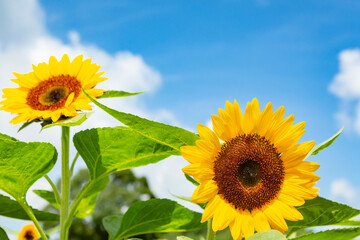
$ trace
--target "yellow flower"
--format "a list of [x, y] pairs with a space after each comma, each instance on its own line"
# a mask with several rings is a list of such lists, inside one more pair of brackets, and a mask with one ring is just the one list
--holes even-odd
[[24, 226], [23, 227], [18, 235], [18, 240], [35, 240], [41, 237], [38, 231], [33, 224], [29, 224]]
[[[252, 102], [248, 102], [244, 116], [236, 100], [233, 104], [227, 101], [224, 110], [219, 108], [219, 116], [211, 115], [214, 132], [204, 125], [198, 124], [197, 129], [201, 139], [196, 142], [196, 146], [185, 146], [181, 148], [182, 156], [192, 164], [182, 168], [184, 172], [194, 177], [200, 184], [192, 194], [192, 201], [198, 203], [208, 202], [202, 216], [202, 223], [212, 218], [212, 227], [214, 231], [219, 231], [229, 226], [233, 239], [247, 238], [254, 234], [255, 229], [258, 232], [269, 230], [273, 228], [283, 232], [288, 230], [285, 219], [292, 221], [302, 220], [303, 216], [294, 206], [304, 205], [304, 200], [312, 199], [318, 196], [318, 188], [312, 188], [320, 177], [312, 173], [320, 167], [320, 164], [303, 160], [316, 143], [312, 141], [296, 144], [304, 133], [305, 122], [293, 125], [294, 114], [284, 119], [285, 108], [281, 107], [274, 113], [270, 102], [261, 113], [256, 97]], [[220, 144], [221, 139], [224, 143]]]
[[100, 76], [105, 72], [97, 72], [101, 66], [91, 63], [91, 59], [84, 60], [82, 55], [77, 56], [71, 63], [66, 53], [59, 62], [53, 55], [49, 60], [49, 64], [40, 62], [37, 66], [33, 65], [33, 72], [25, 74], [14, 73], [16, 79], [11, 80], [18, 84], [20, 88], [7, 88], [3, 89], [3, 100], [0, 104], [3, 105], [0, 109], [19, 115], [10, 121], [10, 123], [17, 124], [26, 121], [31, 121], [35, 119], [45, 120], [50, 118], [55, 123], [61, 116], [70, 117], [78, 115], [78, 110], [91, 110], [90, 101], [82, 91], [82, 87], [92, 98], [100, 97], [105, 90], [99, 89], [94, 89], [95, 85], [107, 79]]

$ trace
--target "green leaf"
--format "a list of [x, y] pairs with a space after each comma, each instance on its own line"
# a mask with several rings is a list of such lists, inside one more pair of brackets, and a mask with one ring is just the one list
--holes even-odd
[[78, 126], [82, 124], [85, 121], [91, 116], [93, 112], [87, 112], [85, 113], [81, 113], [76, 116], [72, 117], [62, 120], [60, 120], [54, 123], [47, 123], [45, 121], [43, 125], [42, 123], [42, 129], [44, 129], [55, 126], [65, 126], [69, 127]]
[[33, 183], [48, 173], [53, 167], [57, 158], [57, 152], [54, 146], [48, 143], [43, 143], [35, 142], [27, 143], [19, 141], [15, 141], [6, 139], [6, 140], [0, 138], [0, 189], [6, 192], [16, 199], [25, 198], [26, 193]]
[[352, 208], [346, 205], [338, 203], [319, 197], [311, 200], [307, 200], [304, 205], [296, 208], [300, 211], [304, 218], [304, 220], [297, 221], [295, 222], [291, 221], [287, 221], [288, 226], [294, 228], [303, 228], [319, 226], [334, 225], [340, 223], [344, 221], [352, 218], [360, 214], [360, 210]]
[[[30, 219], [19, 203], [17, 201], [13, 200], [6, 196], [0, 195], [0, 215], [3, 216], [11, 218], [27, 220], [31, 220]], [[58, 221], [60, 217], [56, 214], [51, 213], [42, 211], [36, 209], [32, 209], [36, 217], [39, 221]]]
[[293, 240], [314, 240], [312, 239], [321, 240], [349, 240], [353, 239], [358, 236], [360, 236], [360, 228], [345, 228], [343, 229], [334, 229], [321, 232], [304, 235], [296, 238], [293, 238]]
[[22, 125], [18, 130], [17, 132], [19, 132], [27, 127], [33, 123], [37, 122], [41, 122], [41, 120], [37, 119], [34, 120], [29, 122], [27, 121], [24, 123]]
[[335, 225], [344, 226], [359, 226], [360, 228], [360, 220], [345, 220], [347, 221], [343, 221]]
[[84, 218], [90, 216], [93, 212], [96, 204], [96, 200], [100, 192], [101, 192], [107, 187], [109, 180], [108, 176], [104, 178], [102, 178], [95, 182], [89, 190], [81, 201], [77, 209], [76, 217], [80, 218]]
[[187, 174], [185, 174], [186, 179], [194, 185], [197, 186], [201, 185], [194, 179], [194, 178]]
[[172, 154], [175, 155], [180, 155], [180, 147], [187, 145], [195, 145], [195, 141], [199, 139], [197, 135], [184, 129], [149, 120], [127, 113], [120, 112], [110, 108], [100, 103], [93, 99], [85, 92], [84, 92], [89, 98], [92, 101], [99, 107], [119, 121], [133, 130], [147, 138], [151, 139], [162, 145], [167, 146], [175, 150]]
[[103, 92], [105, 93], [101, 96], [96, 98], [98, 98], [98, 99], [102, 98], [106, 98], [121, 97], [127, 97], [137, 95], [145, 92], [146, 91], [132, 93], [123, 91], [108, 90], [110, 91]]
[[286, 240], [286, 237], [280, 232], [276, 230], [268, 230], [270, 231], [266, 231], [254, 234], [254, 235], [248, 238], [248, 240]]
[[196, 204], [203, 209], [205, 209], [206, 205], [206, 203], [195, 203], [191, 201], [192, 198], [191, 197], [187, 197], [174, 195], [172, 194], [173, 196], [179, 199], [189, 202]]
[[14, 138], [4, 134], [0, 133], [0, 140], [16, 141], [18, 141], [18, 140]]
[[331, 145], [338, 137], [341, 133], [343, 131], [344, 127], [342, 127], [338, 132], [327, 140], [320, 144], [314, 146], [313, 148], [308, 154], [305, 158], [306, 159], [311, 155], [316, 155], [321, 151], [325, 149]]
[[117, 232], [120, 227], [121, 223], [122, 216], [118, 216], [114, 215], [116, 216], [108, 216], [104, 218], [103, 218], [102, 222], [105, 229], [108, 233], [109, 235], [109, 239], [111, 239]]
[[3, 240], [9, 240], [9, 239], [5, 231], [0, 227], [0, 239]]
[[75, 147], [88, 167], [91, 179], [96, 179], [117, 171], [123, 170], [158, 162], [159, 161], [168, 157], [174, 153], [174, 150], [168, 146], [160, 144], [137, 133], [126, 127], [118, 127], [114, 128], [100, 128], [87, 130], [76, 133], [73, 140]]
[[56, 198], [55, 197], [54, 192], [46, 190], [33, 190], [34, 193], [45, 200], [49, 203], [54, 207], [58, 209], [60, 209], [60, 205], [56, 202]]
[[178, 235], [177, 240], [192, 240], [194, 239], [184, 236], [179, 236]]
[[207, 226], [205, 223], [200, 223], [201, 218], [201, 214], [192, 211], [171, 200], [165, 199], [152, 199], [147, 201], [134, 203], [123, 216], [120, 227], [115, 235], [110, 239], [113, 240], [122, 239], [141, 234], [149, 233], [168, 232], [179, 232], [196, 230]]

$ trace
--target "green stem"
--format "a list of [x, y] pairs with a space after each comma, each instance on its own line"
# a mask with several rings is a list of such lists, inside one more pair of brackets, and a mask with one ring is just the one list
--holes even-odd
[[70, 212], [66, 221], [65, 225], [66, 227], [70, 227], [72, 220], [76, 212], [77, 208], [81, 201], [88, 191], [88, 189], [90, 189], [94, 183], [92, 180], [88, 182], [82, 189], [72, 204], [70, 208]]
[[40, 234], [42, 239], [45, 240], [47, 240], [46, 234], [44, 232], [35, 216], [32, 210], [28, 205], [25, 199], [21, 198], [22, 199], [17, 199], [17, 201], [22, 207], [25, 211], [29, 217], [33, 222]]
[[60, 240], [67, 240], [68, 236], [68, 227], [66, 227], [65, 223], [68, 217], [69, 211], [69, 207], [70, 185], [70, 181], [69, 158], [69, 142], [70, 128], [65, 126], [62, 126], [62, 135], [61, 139], [62, 147], [62, 165], [61, 188], [61, 194], [60, 217]]
[[72, 164], [70, 170], [70, 176], [74, 175], [73, 174], [73, 172], [75, 165], [75, 164], [79, 156], [79, 155], [78, 151], [73, 161], [72, 160]]
[[211, 219], [207, 221], [207, 240], [214, 240], [215, 238], [215, 233], [212, 228], [212, 219]]
[[47, 180], [52, 188], [52, 189], [54, 193], [57, 204], [61, 205], [61, 199], [58, 191], [57, 190], [56, 186], [55, 185], [50, 178], [46, 175], [45, 176], [46, 180]]

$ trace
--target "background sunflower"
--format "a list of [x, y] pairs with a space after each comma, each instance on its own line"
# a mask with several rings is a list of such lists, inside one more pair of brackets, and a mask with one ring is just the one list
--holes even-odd
[[64, 54], [60, 62], [53, 56], [49, 58], [49, 63], [41, 63], [36, 66], [33, 64], [33, 72], [25, 74], [13, 73], [17, 78], [11, 80], [18, 84], [20, 88], [7, 88], [3, 89], [3, 96], [4, 100], [0, 102], [3, 106], [0, 109], [7, 111], [13, 114], [18, 114], [18, 116], [12, 119], [10, 123], [17, 124], [25, 121], [29, 122], [36, 119], [44, 120], [49, 118], [55, 123], [61, 116], [70, 117], [76, 116], [80, 110], [91, 110], [90, 101], [85, 95], [82, 90], [83, 89], [93, 98], [99, 97], [103, 94], [104, 90], [100, 89], [94, 89], [95, 85], [107, 79], [100, 76], [105, 72], [98, 72], [100, 66], [91, 62], [91, 59], [83, 60], [83, 55], [78, 55], [71, 63], [67, 54]]

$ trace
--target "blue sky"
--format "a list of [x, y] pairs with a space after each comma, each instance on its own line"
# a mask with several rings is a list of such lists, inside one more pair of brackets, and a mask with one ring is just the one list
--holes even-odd
[[[317, 173], [322, 177], [318, 185], [322, 196], [341, 201], [360, 208], [356, 200], [360, 195], [360, 179], [358, 174], [360, 149], [360, 83], [360, 44], [360, 2], [347, 0], [339, 1], [273, 1], [269, 0], [177, 1], [104, 1], [86, 0], [74, 1], [0, 0], [0, 82], [3, 87], [9, 87], [8, 82], [12, 72], [30, 71], [30, 64], [48, 60], [49, 56], [67, 52], [71, 55], [83, 52], [101, 65], [112, 82], [106, 85], [120, 90], [137, 91], [146, 89], [150, 91], [130, 100], [118, 100], [112, 107], [161, 121], [173, 123], [194, 130], [197, 123], [206, 124], [218, 108], [223, 108], [226, 100], [237, 99], [243, 109], [252, 98], [257, 97], [262, 108], [271, 100], [275, 108], [285, 105], [287, 115], [295, 114], [295, 122], [306, 121], [306, 132], [301, 141], [312, 140], [323, 141], [338, 131], [343, 124], [346, 130], [330, 148], [311, 159], [322, 164]], [[19, 138], [13, 126], [3, 128], [3, 132]], [[3, 127], [9, 120], [9, 116], [2, 112], [2, 123]], [[156, 166], [160, 168], [178, 164], [169, 162]], [[41, 134], [52, 137], [56, 130], [50, 130]], [[32, 137], [34, 128], [23, 132]], [[90, 123], [84, 127], [103, 126]], [[114, 124], [101, 119], [105, 125]], [[164, 179], [156, 179], [159, 185]]]
[[[263, 107], [269, 100], [277, 107], [284, 105], [288, 114], [294, 113], [297, 121], [307, 121], [305, 140], [314, 139], [318, 141], [325, 140], [339, 129], [339, 123], [333, 118], [341, 104], [338, 98], [328, 91], [329, 86], [339, 69], [338, 55], [342, 50], [356, 48], [360, 43], [360, 2], [354, 1], [230, 1], [60, 1], [41, 1], [47, 16], [47, 25], [51, 33], [66, 41], [68, 31], [75, 30], [81, 35], [82, 41], [97, 45], [111, 53], [124, 50], [141, 55], [147, 63], [161, 73], [163, 81], [161, 86], [154, 95], [141, 96], [150, 110], [161, 107], [172, 110], [177, 120], [187, 126], [194, 126], [198, 123], [206, 123], [211, 115], [228, 100], [238, 99], [242, 107], [255, 96]], [[323, 164], [318, 172], [322, 177], [320, 184], [322, 194], [329, 195], [331, 181], [337, 178], [346, 178], [358, 188], [359, 179], [357, 172], [359, 151], [357, 147], [360, 143], [358, 136], [349, 130], [329, 149], [313, 159]]]

